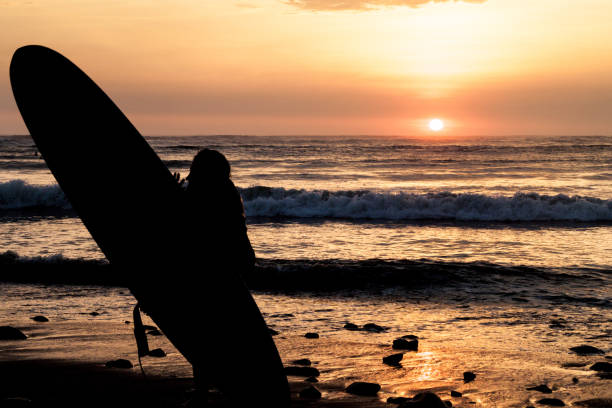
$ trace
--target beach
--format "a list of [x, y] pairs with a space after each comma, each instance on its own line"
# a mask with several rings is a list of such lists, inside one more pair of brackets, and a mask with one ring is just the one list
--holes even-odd
[[[368, 296], [356, 292], [351, 295], [302, 296], [261, 293], [255, 295], [270, 327], [278, 333], [274, 338], [285, 366], [295, 366], [294, 360], [309, 359], [320, 374], [316, 383], [307, 382], [305, 377], [289, 375], [294, 406], [340, 406], [353, 407], [385, 406], [388, 397], [411, 397], [421, 392], [433, 392], [456, 406], [489, 406], [512, 407], [535, 405], [543, 398], [558, 398], [571, 407], [590, 399], [606, 399], [609, 407], [612, 391], [609, 380], [589, 368], [596, 362], [609, 361], [610, 322], [607, 315], [579, 319], [581, 311], [559, 305], [547, 314], [536, 312], [523, 302], [493, 305], [487, 302], [458, 305], [454, 301], [417, 299], [409, 302], [400, 302], [384, 295]], [[75, 291], [70, 285], [53, 287], [12, 283], [2, 285], [2, 297], [6, 300], [3, 323], [19, 328], [29, 338], [19, 341], [0, 342], [0, 365], [5, 383], [1, 397], [24, 397], [39, 405], [77, 405], [87, 401], [93, 405], [177, 406], [188, 401], [193, 387], [190, 366], [163, 336], [148, 335], [151, 348], [163, 348], [167, 357], [143, 357], [142, 364], [146, 377], [140, 372], [129, 310], [134, 301], [126, 290], [120, 288], [80, 287]], [[344, 389], [356, 381], [379, 383], [382, 390], [372, 397], [350, 395]], [[418, 336], [418, 351], [393, 350], [393, 340], [408, 334]], [[581, 356], [569, 349], [585, 343], [608, 351], [608, 355]], [[57, 299], [68, 297], [81, 308], [79, 314], [57, 306]], [[322, 393], [321, 399], [300, 398], [299, 393], [312, 385]], [[126, 369], [105, 367], [106, 362], [125, 358], [135, 367]], [[383, 365], [382, 358], [397, 353], [405, 353], [399, 366]], [[35, 310], [55, 310], [44, 323], [31, 320]], [[211, 392], [210, 403], [223, 405], [224, 400], [218, 393]], [[551, 388], [551, 394], [526, 389], [544, 384]], [[377, 323], [382, 332], [362, 330], [365, 323]], [[35, 296], [50, 289], [55, 293], [45, 302]], [[468, 370], [477, 376], [472, 382], [465, 382], [462, 375]], [[208, 331], [196, 329], [200, 322], [194, 322], [194, 332], [206, 336]], [[591, 328], [588, 336], [578, 334], [585, 325]], [[357, 330], [345, 329], [346, 322], [356, 324]], [[307, 332], [319, 334], [319, 338], [305, 338]], [[451, 391], [461, 392], [461, 397], [451, 397]], [[249, 364], [249, 355], [245, 352], [244, 365]], [[563, 311], [564, 318], [553, 319]]]
[[[248, 233], [257, 257], [256, 268], [243, 276], [266, 320], [285, 365], [288, 369], [294, 406], [396, 406], [387, 400], [430, 392], [458, 407], [544, 407], [561, 401], [568, 406], [610, 406], [610, 375], [594, 364], [610, 362], [612, 331], [612, 263], [612, 208], [609, 167], [612, 141], [609, 137], [551, 138], [479, 138], [438, 141], [383, 137], [295, 137], [205, 136], [146, 138], [171, 171], [185, 173], [194, 154], [204, 146], [226, 153], [246, 209]], [[28, 338], [22, 341], [0, 341], [0, 366], [6, 386], [1, 389], [1, 398], [25, 398], [38, 405], [117, 405], [181, 406], [194, 397], [191, 367], [163, 336], [148, 335], [152, 348], [162, 348], [166, 357], [143, 357], [141, 373], [131, 323], [135, 300], [106, 260], [57, 185], [28, 137], [0, 137], [0, 326], [18, 327]], [[355, 395], [345, 391], [354, 381], [379, 384], [381, 389], [372, 396]], [[198, 336], [217, 335], [203, 314], [187, 329]], [[419, 340], [416, 349], [394, 350], [393, 342], [403, 337], [407, 341]], [[106, 368], [107, 361], [127, 359], [133, 368]], [[580, 355], [570, 349], [580, 346], [595, 347], [597, 354]], [[306, 381], [304, 366], [318, 370], [317, 382]], [[302, 398], [301, 391], [315, 386], [321, 398]], [[210, 392], [211, 406], [225, 404], [220, 393]], [[402, 353], [400, 364], [384, 364], [383, 358]], [[244, 345], [242, 362], [249, 365], [248, 341]], [[308, 358], [310, 367], [295, 363]], [[32, 321], [41, 314], [48, 322]], [[156, 278], [171, 279], [171, 272]], [[476, 375], [467, 382], [464, 373]]]

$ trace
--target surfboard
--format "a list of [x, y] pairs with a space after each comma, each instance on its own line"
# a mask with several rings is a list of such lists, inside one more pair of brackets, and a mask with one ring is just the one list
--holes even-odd
[[[283, 407], [289, 405], [289, 391], [281, 360], [262, 316], [249, 291], [238, 277], [219, 270], [207, 267], [205, 258], [181, 254], [180, 238], [186, 221], [182, 216], [182, 189], [160, 158], [116, 105], [81, 69], [59, 53], [43, 46], [29, 45], [18, 49], [13, 56], [10, 67], [10, 80], [17, 105], [30, 134], [52, 173], [76, 212], [106, 257], [124, 278], [124, 282], [150, 316], [174, 345], [195, 366], [206, 371], [205, 375], [222, 390], [235, 406], [246, 403], [271, 407]], [[198, 274], [204, 283], [200, 288], [194, 288], [192, 274]]]

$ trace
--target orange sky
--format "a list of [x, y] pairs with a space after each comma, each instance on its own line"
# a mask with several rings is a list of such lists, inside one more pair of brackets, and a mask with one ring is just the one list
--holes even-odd
[[144, 134], [370, 134], [429, 135], [428, 119], [438, 116], [446, 122], [445, 135], [520, 134], [612, 134], [612, 4], [609, 0], [558, 1], [492, 0], [453, 1], [401, 0], [173, 0], [36, 0], [30, 1], [0, 0], [0, 134], [26, 133], [13, 101], [7, 72], [12, 52], [19, 46], [32, 43], [47, 45], [61, 52], [87, 72], [103, 88]]

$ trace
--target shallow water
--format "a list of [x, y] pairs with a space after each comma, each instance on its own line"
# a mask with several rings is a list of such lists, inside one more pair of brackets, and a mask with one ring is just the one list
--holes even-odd
[[[376, 381], [383, 385], [380, 399], [432, 389], [448, 400], [450, 389], [464, 391], [464, 398], [452, 398], [453, 405], [523, 407], [544, 396], [524, 388], [546, 382], [565, 403], [596, 397], [612, 397], [609, 381], [600, 379], [587, 367], [604, 357], [580, 357], [569, 353], [569, 347], [587, 343], [609, 352], [612, 335], [612, 172], [612, 137], [537, 138], [489, 138], [431, 141], [402, 138], [344, 137], [337, 138], [220, 136], [182, 138], [161, 137], [147, 139], [172, 170], [184, 173], [199, 146], [215, 148], [226, 154], [233, 165], [233, 177], [244, 199], [250, 238], [260, 260], [255, 275], [247, 277], [269, 325], [281, 333], [274, 338], [285, 362], [307, 357], [322, 371], [319, 386], [326, 398], [341, 398], [341, 389], [352, 381]], [[26, 265], [32, 272], [52, 263], [59, 279], [66, 261], [77, 260], [85, 278], [103, 256], [59, 190], [27, 137], [0, 137], [0, 264], [5, 271]], [[100, 286], [5, 283], [0, 285], [0, 323], [21, 326], [37, 341], [26, 346], [4, 345], [4, 353], [24, 353], [31, 346], [54, 357], [104, 359], [127, 357], [135, 361], [135, 349], [129, 324], [134, 300], [126, 289]], [[394, 338], [411, 333], [420, 337], [419, 353], [406, 352], [401, 369], [381, 364]], [[169, 375], [190, 376], [190, 366], [175, 352], [165, 360], [145, 360], [145, 369]], [[369, 333], [342, 329], [347, 320], [360, 325], [371, 322], [388, 327], [385, 333]], [[50, 331], [28, 319], [43, 313], [58, 327]], [[460, 375], [467, 370], [477, 373], [477, 381], [464, 385]], [[305, 332], [319, 332], [320, 340], [304, 339]], [[581, 363], [583, 367], [563, 368], [564, 363]], [[151, 341], [168, 348], [162, 337]]]

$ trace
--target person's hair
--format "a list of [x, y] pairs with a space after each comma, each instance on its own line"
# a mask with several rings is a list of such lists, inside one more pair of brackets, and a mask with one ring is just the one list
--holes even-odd
[[190, 168], [189, 179], [197, 178], [202, 179], [228, 179], [231, 175], [231, 170], [229, 162], [223, 154], [216, 150], [209, 149], [205, 148], [198, 152], [194, 158]]

